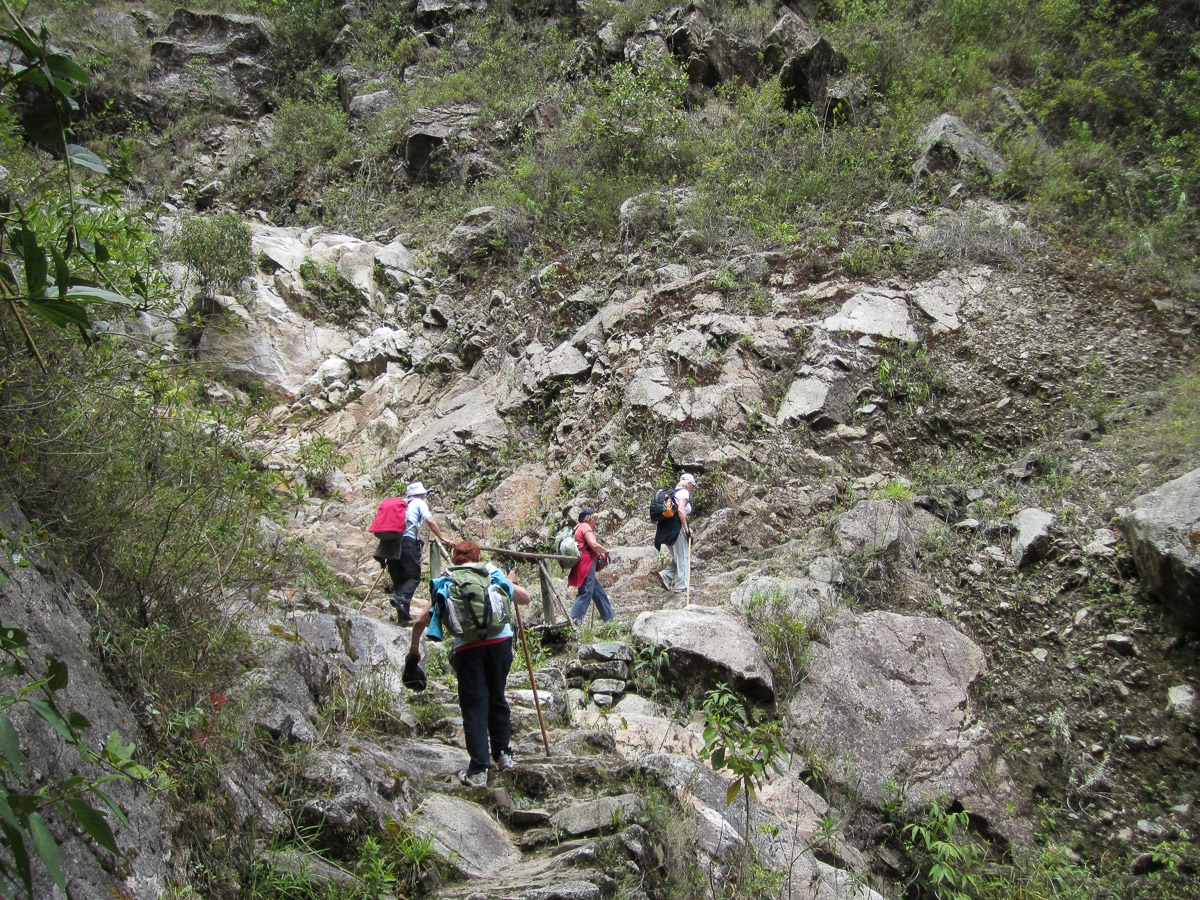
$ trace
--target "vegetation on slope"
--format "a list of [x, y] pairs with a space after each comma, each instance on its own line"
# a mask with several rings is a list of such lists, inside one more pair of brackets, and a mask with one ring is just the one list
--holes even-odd
[[[936, 265], [911, 246], [873, 247], [848, 224], [868, 206], [936, 203], [950, 196], [955, 181], [937, 177], [914, 184], [910, 168], [921, 127], [939, 111], [956, 111], [995, 142], [1009, 162], [1004, 177], [972, 181], [972, 191], [1021, 201], [1072, 250], [1109, 259], [1132, 277], [1157, 277], [1194, 299], [1198, 175], [1196, 29], [1185, 2], [1152, 4], [1048, 2], [830, 2], [818, 22], [875, 90], [862, 120], [831, 123], [785, 108], [775, 84], [727, 87], [695, 106], [674, 67], [603, 66], [578, 51], [609, 17], [627, 33], [665, 9], [649, 1], [565, 9], [551, 22], [519, 4], [499, 4], [483, 16], [463, 18], [440, 48], [416, 38], [409, 10], [364, 3], [348, 58], [401, 98], [387, 118], [355, 125], [339, 106], [326, 52], [343, 21], [331, 2], [246, 2], [241, 9], [270, 17], [277, 27], [274, 140], [243, 167], [233, 198], [246, 209], [264, 207], [277, 222], [319, 222], [360, 232], [393, 231], [421, 218], [433, 237], [472, 205], [493, 203], [517, 207], [534, 225], [531, 259], [581, 238], [614, 238], [619, 204], [637, 191], [688, 184], [695, 190], [687, 221], [715, 244], [781, 248], [860, 276]], [[218, 789], [220, 689], [238, 670], [239, 635], [217, 615], [217, 598], [255, 598], [296, 571], [294, 556], [262, 538], [254, 523], [275, 506], [270, 484], [236, 443], [237, 420], [206, 400], [204, 375], [103, 342], [88, 354], [42, 329], [35, 336], [55, 364], [48, 376], [35, 367], [8, 320], [0, 411], [4, 485], [42, 525], [54, 551], [98, 585], [103, 640], [111, 666], [157, 737], [180, 802], [210, 809]], [[570, 115], [547, 139], [514, 142], [503, 151], [504, 173], [469, 187], [406, 185], [394, 177], [391, 138], [412, 110], [444, 102], [474, 102], [489, 121], [513, 121], [546, 92], [558, 97]], [[931, 810], [927, 821], [899, 823], [911, 846], [913, 895], [1052, 896], [1116, 896], [1125, 886], [1100, 884], [1096, 874], [1051, 844], [1041, 857], [1015, 859], [1016, 870], [989, 869], [955, 814]], [[111, 278], [150, 305], [164, 288], [149, 220], [119, 205], [106, 183], [84, 176], [101, 211], [88, 221], [110, 238]], [[166, 149], [118, 102], [95, 110], [79, 130], [109, 150], [116, 170], [156, 202], [175, 189]], [[47, 176], [56, 164], [20, 142], [12, 115], [5, 119], [7, 186], [50, 234], [61, 234], [69, 206]], [[83, 53], [104, 94], [118, 99], [148, 63], [138, 48], [92, 47]], [[714, 4], [714, 17], [733, 32], [760, 37], [774, 20], [773, 6]], [[166, 139], [185, 149], [224, 114], [216, 97], [210, 106], [177, 112]], [[224, 844], [201, 853], [193, 877], [216, 891], [234, 880]], [[92, 4], [63, 2], [55, 10], [66, 34], [85, 26]], [[1168, 879], [1183, 853], [1168, 847], [1161, 862]], [[1194, 413], [1181, 414], [1182, 430], [1194, 429]], [[1182, 453], [1194, 455], [1194, 430]]]

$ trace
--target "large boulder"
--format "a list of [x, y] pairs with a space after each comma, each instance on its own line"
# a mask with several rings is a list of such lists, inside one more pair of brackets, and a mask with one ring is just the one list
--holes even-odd
[[807, 35], [813, 38], [811, 42], [801, 47], [783, 63], [778, 76], [785, 105], [792, 110], [810, 105], [823, 119], [826, 111], [826, 93], [830, 79], [845, 67], [845, 59], [823, 36]]
[[520, 854], [508, 835], [483, 807], [459, 798], [430, 792], [425, 797], [412, 826], [417, 835], [428, 835], [433, 839], [433, 852], [460, 875], [469, 878], [489, 878], [518, 861]]
[[1125, 530], [1136, 566], [1149, 591], [1158, 597], [1190, 628], [1200, 628], [1200, 469], [1196, 469], [1134, 500], [1132, 508], [1124, 517]]
[[443, 257], [452, 268], [459, 268], [468, 263], [478, 261], [507, 248], [510, 242], [510, 232], [515, 221], [511, 213], [489, 206], [472, 209], [451, 231], [444, 246]]
[[476, 142], [472, 129], [478, 124], [479, 108], [469, 105], [460, 104], [415, 111], [400, 134], [398, 146], [409, 181], [420, 183], [438, 183], [462, 178], [468, 166], [466, 159]]
[[921, 138], [922, 153], [914, 164], [914, 174], [918, 176], [926, 173], [957, 168], [962, 165], [975, 165], [993, 178], [1003, 174], [1005, 167], [1004, 159], [985, 143], [959, 118], [951, 114], [943, 114], [928, 124]]
[[1007, 766], [994, 750], [989, 732], [976, 718], [969, 696], [970, 686], [985, 669], [985, 655], [974, 642], [943, 620], [876, 611], [858, 617], [846, 611], [836, 617], [824, 642], [811, 645], [812, 660], [807, 678], [801, 685], [787, 715], [790, 727], [829, 761], [852, 760], [852, 770], [831, 764], [826, 773], [861, 801], [877, 807], [897, 799], [910, 809], [918, 809], [940, 794], [987, 820], [994, 830], [1012, 840], [1027, 840], [1032, 834], [1022, 814], [1028, 803], [1019, 797], [1008, 776]]
[[771, 700], [774, 696], [774, 680], [767, 657], [752, 634], [740, 620], [722, 609], [696, 606], [689, 606], [679, 610], [663, 610], [639, 614], [632, 631], [636, 639], [667, 651], [671, 664], [671, 676], [689, 693], [699, 696], [719, 682], [726, 682], [735, 689], [757, 700]]

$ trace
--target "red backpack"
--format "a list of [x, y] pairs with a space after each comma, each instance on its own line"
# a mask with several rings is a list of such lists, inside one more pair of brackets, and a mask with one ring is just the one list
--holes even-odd
[[403, 533], [406, 525], [407, 503], [406, 498], [384, 498], [379, 505], [374, 519], [369, 529], [371, 533], [377, 534], [383, 532]]

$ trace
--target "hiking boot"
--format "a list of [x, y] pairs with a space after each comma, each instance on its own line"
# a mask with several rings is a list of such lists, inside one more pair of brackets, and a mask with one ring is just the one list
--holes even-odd
[[467, 770], [463, 770], [458, 773], [458, 778], [463, 785], [470, 788], [487, 788], [488, 771], [471, 774]]
[[665, 590], [669, 591], [672, 590], [672, 586], [671, 581], [665, 573], [660, 571], [658, 574], [660, 580]]
[[497, 768], [502, 772], [510, 771], [515, 768], [515, 762], [512, 753], [508, 751], [502, 751], [497, 758]]
[[410, 611], [410, 603], [398, 597], [391, 602], [396, 609], [397, 617], [397, 621], [399, 625], [410, 625], [413, 621]]

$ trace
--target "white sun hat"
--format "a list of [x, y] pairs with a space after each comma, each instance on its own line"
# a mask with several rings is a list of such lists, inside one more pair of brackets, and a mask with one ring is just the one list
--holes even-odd
[[420, 481], [416, 481], [408, 484], [406, 490], [406, 497], [423, 496], [429, 492]]

